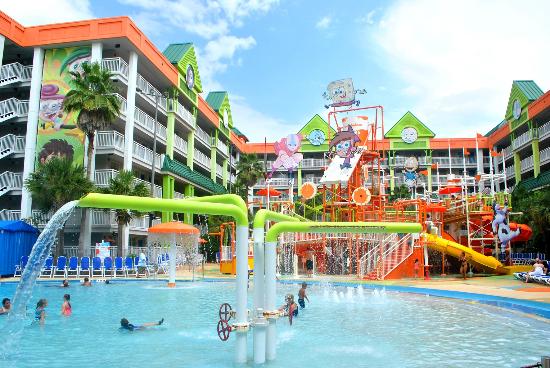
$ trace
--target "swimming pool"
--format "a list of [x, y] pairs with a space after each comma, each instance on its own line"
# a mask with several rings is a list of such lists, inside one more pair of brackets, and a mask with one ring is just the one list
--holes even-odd
[[[541, 319], [532, 319], [517, 313], [482, 304], [429, 296], [359, 288], [312, 285], [308, 290], [311, 301], [290, 327], [286, 319], [279, 319], [277, 361], [266, 363], [266, 367], [462, 367], [477, 367], [486, 366], [515, 367], [534, 363], [547, 352], [547, 344], [550, 339], [550, 323]], [[219, 305], [225, 301], [233, 304], [235, 289], [234, 282], [180, 282], [177, 289], [168, 289], [160, 282], [115, 282], [111, 284], [95, 284], [90, 288], [81, 287], [74, 281], [68, 290], [50, 283], [35, 286], [33, 303], [44, 296], [49, 302], [47, 322], [43, 328], [29, 323], [24, 332], [16, 367], [94, 367], [100, 365], [115, 367], [141, 366], [160, 367], [234, 367], [234, 335], [226, 342], [220, 342], [216, 333]], [[165, 325], [146, 331], [129, 333], [117, 330], [122, 316], [134, 323], [157, 321], [164, 316]], [[70, 293], [74, 314], [68, 318], [59, 316], [64, 293]], [[286, 293], [297, 293], [299, 285], [279, 284], [277, 290], [281, 305]], [[0, 297], [13, 295], [16, 285], [4, 282], [0, 287]], [[249, 334], [249, 360], [252, 360], [252, 334]], [[5, 323], [5, 318], [0, 318], [0, 331]], [[5, 360], [0, 366], [9, 366]]]

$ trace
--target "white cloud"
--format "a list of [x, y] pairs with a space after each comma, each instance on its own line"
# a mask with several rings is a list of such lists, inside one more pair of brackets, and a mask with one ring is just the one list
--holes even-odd
[[375, 23], [374, 18], [375, 13], [376, 15], [377, 10], [375, 9], [370, 11], [369, 11], [366, 16], [360, 17], [357, 21], [360, 23], [369, 24], [367, 25], [372, 25]]
[[233, 94], [230, 97], [232, 115], [237, 128], [243, 132], [251, 142], [263, 142], [266, 137], [268, 142], [273, 142], [278, 139], [291, 132], [295, 132], [296, 126], [287, 123], [281, 119], [269, 116], [252, 108], [244, 97]]
[[25, 26], [30, 26], [81, 20], [94, 18], [90, 6], [89, 0], [49, 0], [45, 1], [27, 0], [0, 0], [0, 9], [18, 22]]
[[332, 22], [332, 18], [329, 16], [324, 16], [318, 21], [317, 22], [315, 26], [318, 29], [326, 29], [330, 26]]
[[[411, 111], [433, 128], [439, 136], [473, 135], [476, 131], [484, 133], [502, 120], [513, 79], [534, 79], [544, 91], [550, 84], [548, 69], [550, 50], [546, 45], [550, 36], [547, 17], [550, 12], [550, 2], [543, 0], [530, 0], [527, 6], [520, 6], [513, 0], [476, 1], [472, 0], [445, 2], [434, 0], [400, 1], [387, 8], [374, 32], [373, 37], [381, 53], [377, 59], [403, 82], [402, 94], [408, 95], [412, 102]], [[372, 32], [372, 27], [366, 32]]]

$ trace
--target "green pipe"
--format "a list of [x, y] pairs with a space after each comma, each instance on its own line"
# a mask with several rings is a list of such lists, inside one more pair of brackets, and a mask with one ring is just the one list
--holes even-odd
[[299, 218], [272, 211], [265, 209], [261, 209], [255, 214], [253, 224], [253, 228], [264, 228], [266, 221], [285, 221], [296, 222], [301, 220]]
[[266, 237], [266, 242], [276, 242], [279, 235], [284, 232], [305, 233], [331, 233], [335, 232], [352, 233], [420, 233], [422, 230], [422, 225], [418, 223], [404, 223], [382, 222], [288, 222], [280, 222], [272, 226], [268, 231]]
[[[231, 216], [235, 219], [237, 226], [248, 226], [248, 218], [247, 211], [233, 204], [219, 203], [211, 203], [204, 201], [169, 199], [115, 195], [91, 193], [79, 200], [78, 206], [82, 207], [122, 209], [130, 209], [143, 212], [158, 211], [185, 213], [189, 212], [194, 213]], [[209, 197], [200, 197], [204, 199]]]
[[182, 201], [204, 202], [211, 203], [209, 202], [216, 203], [227, 204], [233, 205], [237, 207], [246, 214], [248, 213], [248, 209], [246, 204], [244, 200], [239, 196], [235, 194], [224, 194], [220, 195], [215, 195], [200, 197], [196, 197], [186, 198]]

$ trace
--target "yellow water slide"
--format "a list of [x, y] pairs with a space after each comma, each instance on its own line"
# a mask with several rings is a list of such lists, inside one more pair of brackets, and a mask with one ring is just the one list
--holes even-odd
[[481, 269], [486, 272], [500, 274], [509, 274], [516, 271], [513, 266], [505, 266], [495, 258], [491, 256], [486, 256], [469, 248], [451, 240], [448, 240], [433, 234], [424, 234], [428, 246], [447, 255], [457, 258], [464, 252], [470, 264], [474, 265], [477, 269]]

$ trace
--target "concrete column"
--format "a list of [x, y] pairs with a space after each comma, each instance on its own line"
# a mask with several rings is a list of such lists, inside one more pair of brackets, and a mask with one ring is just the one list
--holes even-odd
[[195, 132], [192, 130], [188, 133], [187, 138], [187, 149], [188, 147], [187, 156], [187, 165], [192, 171], [194, 167], [194, 152]]
[[127, 94], [126, 98], [127, 102], [127, 107], [125, 127], [124, 165], [124, 170], [132, 170], [133, 144], [134, 123], [135, 103], [137, 83], [137, 71], [138, 57], [137, 53], [132, 51], [129, 58], [129, 72]]
[[211, 140], [211, 158], [210, 156], [211, 162], [211, 178], [215, 183], [216, 181], [217, 172], [216, 170], [217, 164], [216, 159], [217, 161], [217, 146], [218, 134], [217, 130], [216, 130]]
[[0, 36], [0, 68], [2, 67], [3, 63], [3, 54], [5, 41], [5, 37], [1, 35]]
[[222, 165], [223, 170], [222, 179], [222, 183], [225, 188], [229, 187], [228, 186], [228, 160], [226, 159], [224, 159]]
[[483, 149], [477, 149], [476, 156], [477, 172], [478, 174], [482, 174], [484, 173], [483, 158]]
[[[27, 179], [34, 170], [34, 166], [36, 157], [35, 153], [37, 136], [41, 86], [43, 70], [44, 52], [42, 48], [36, 47], [34, 50], [32, 75], [31, 80], [29, 100], [29, 105], [26, 136], [23, 177], [23, 182]], [[22, 190], [21, 213], [21, 218], [29, 218], [32, 214], [32, 201], [31, 194], [24, 186]]]
[[533, 156], [534, 171], [533, 175], [534, 177], [538, 177], [540, 173], [540, 158], [539, 139], [538, 138], [534, 139], [533, 139], [531, 143]]
[[521, 160], [520, 156], [518, 152], [514, 152], [513, 156], [514, 160], [514, 166], [515, 180], [516, 186], [521, 180]]

